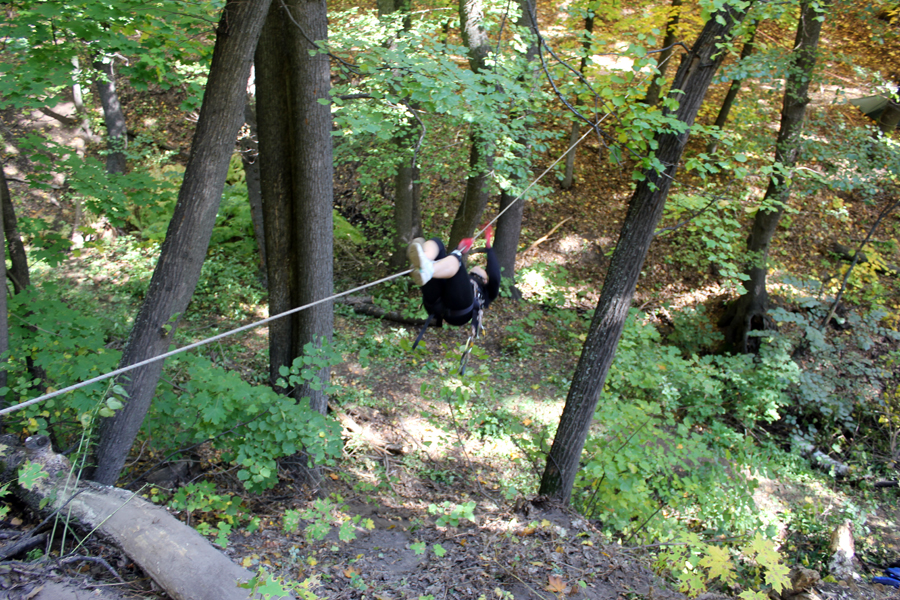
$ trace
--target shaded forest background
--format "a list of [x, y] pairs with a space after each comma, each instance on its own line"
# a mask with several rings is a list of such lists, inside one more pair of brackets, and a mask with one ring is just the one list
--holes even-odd
[[[508, 536], [571, 548], [573, 524], [526, 516], [537, 492], [572, 510], [592, 540], [620, 543], [673, 588], [692, 596], [708, 589], [728, 595], [779, 590], [789, 567], [802, 565], [851, 580], [834, 566], [833, 533], [851, 527], [859, 556], [852, 569], [868, 577], [898, 557], [896, 480], [900, 450], [898, 339], [897, 61], [900, 48], [895, 7], [836, 2], [703, 4], [621, 3], [348, 6], [293, 2], [147, 7], [27, 2], [4, 5], [2, 108], [8, 322], [4, 408], [245, 324], [404, 271], [405, 242], [420, 232], [456, 242], [502, 211], [496, 242], [509, 285], [489, 315], [465, 377], [457, 377], [463, 330], [429, 330], [422, 350], [409, 349], [424, 316], [417, 291], [406, 277], [168, 360], [153, 373], [100, 383], [3, 415], [5, 433], [46, 436], [90, 477], [167, 505], [247, 567], [268, 566], [284, 585], [317, 585], [319, 597], [396, 591], [398, 582], [368, 573], [333, 541], [315, 537], [340, 524], [410, 531], [387, 545], [434, 561], [404, 573], [409, 598], [453, 588], [453, 581], [427, 582], [460, 530], [486, 544], [486, 523], [511, 518]], [[497, 563], [516, 565], [505, 583], [524, 578], [543, 593], [592, 596], [596, 581], [548, 561], [539, 574], [518, 563], [515, 548], [496, 541]], [[671, 93], [671, 80], [688, 82], [692, 53], [705, 34], [728, 40], [697, 61], [708, 70], [712, 85]], [[626, 256], [628, 223], [642, 225], [646, 252]], [[754, 246], [761, 216], [775, 216], [770, 243]], [[643, 189], [657, 216], [631, 221]], [[882, 112], [868, 116], [851, 100], [884, 98]], [[603, 334], [604, 292], [621, 301]], [[611, 291], [622, 268], [632, 271], [637, 283]], [[67, 552], [56, 540], [30, 558]], [[784, 117], [791, 103], [802, 108], [792, 130]], [[685, 109], [692, 89], [697, 97], [696, 120]], [[736, 91], [726, 120], [721, 108]]]

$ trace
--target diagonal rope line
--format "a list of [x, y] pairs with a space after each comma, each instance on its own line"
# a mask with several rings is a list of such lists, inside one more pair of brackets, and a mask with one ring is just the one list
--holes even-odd
[[213, 342], [238, 333], [242, 332], [329, 301], [400, 277], [409, 274], [412, 269], [404, 271], [331, 296], [237, 328], [142, 361], [115, 370], [93, 378], [43, 395], [19, 404], [0, 410], [0, 415], [7, 414], [86, 386], [111, 378], [138, 368]]

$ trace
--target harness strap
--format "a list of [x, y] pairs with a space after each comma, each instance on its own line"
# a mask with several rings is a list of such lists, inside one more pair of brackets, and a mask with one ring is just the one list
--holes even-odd
[[427, 318], [423, 326], [418, 334], [416, 339], [411, 349], [414, 350], [422, 339], [427, 330], [435, 316], [435, 313], [429, 313]]

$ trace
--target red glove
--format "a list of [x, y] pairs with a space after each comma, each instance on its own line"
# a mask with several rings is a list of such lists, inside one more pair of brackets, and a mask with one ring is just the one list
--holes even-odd
[[488, 224], [482, 227], [485, 237], [485, 243], [486, 247], [490, 248], [492, 244], [493, 234], [493, 228], [491, 224]]

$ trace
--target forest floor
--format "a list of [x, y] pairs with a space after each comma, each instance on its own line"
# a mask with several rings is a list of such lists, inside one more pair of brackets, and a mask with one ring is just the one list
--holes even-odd
[[[448, 406], [427, 401], [420, 390], [433, 374], [396, 346], [398, 337], [413, 335], [416, 329], [360, 316], [345, 308], [338, 310], [336, 336], [371, 339], [383, 348], [368, 358], [347, 354], [332, 376], [345, 401], [334, 409], [344, 418], [345, 458], [327, 471], [321, 490], [296, 483], [286, 468], [277, 487], [259, 496], [245, 494], [231, 467], [206, 459], [206, 469], [191, 476], [215, 481], [219, 491], [237, 495], [261, 521], [258, 531], [233, 533], [224, 552], [251, 571], [263, 567], [292, 581], [311, 580], [310, 590], [320, 598], [433, 599], [513, 598], [517, 600], [558, 599], [682, 598], [671, 582], [651, 569], [654, 546], [627, 545], [602, 535], [596, 523], [527, 493], [510, 493], [512, 489], [533, 490], [541, 468], [514, 445], [500, 445], [479, 433], [473, 423], [460, 422]], [[594, 308], [631, 186], [628, 170], [597, 159], [600, 147], [590, 139], [578, 150], [579, 180], [573, 191], [554, 188], [551, 203], [526, 206], [519, 270], [536, 265], [564, 266], [566, 307], [583, 316]], [[551, 428], [559, 416], [578, 353], [578, 336], [560, 340], [558, 329], [542, 320], [544, 301], [539, 284], [523, 280], [519, 286], [526, 298], [520, 305], [501, 299], [489, 311], [483, 356], [473, 357], [471, 368], [488, 367], [495, 401], [522, 423]], [[87, 547], [94, 556], [101, 556], [127, 583], [118, 583], [103, 564], [85, 563], [78, 568], [10, 561], [0, 563], [0, 598], [52, 600], [75, 597], [148, 598], [167, 597], [114, 549], [95, 540]], [[651, 249], [634, 304], [648, 310], [705, 304], [713, 319], [733, 290], [721, 285], [717, 272], [698, 259], [690, 240], [674, 235], [660, 237]], [[775, 250], [781, 273], [800, 272], [824, 277], [833, 243], [847, 244], [861, 237], [859, 223], [871, 222], [874, 208], [849, 196], [845, 202], [849, 218], [833, 218], [813, 209], [792, 215], [790, 235], [777, 235]], [[811, 480], [773, 480], [757, 475], [756, 505], [776, 517], [807, 503], [824, 515], [856, 500], [853, 489], [825, 476]], [[308, 539], [302, 530], [286, 534], [281, 526], [285, 510], [309, 508], [319, 495], [338, 498], [342, 513], [371, 521], [372, 528], [358, 527], [354, 541], [341, 541], [334, 530], [320, 542]], [[877, 545], [880, 555], [900, 558], [900, 505], [895, 492], [885, 491], [884, 500], [870, 505], [869, 531], [857, 534], [857, 550]], [[4, 126], [13, 131], [34, 128], [57, 132], [59, 142], [77, 145], [81, 134], [44, 115], [3, 115]], [[863, 584], [821, 584], [817, 589], [820, 598], [890, 598], [900, 594]], [[52, 194], [24, 202], [25, 213], [70, 224], [71, 208]], [[371, 274], [373, 257], [357, 256], [336, 261], [339, 284], [361, 283], [361, 273]], [[261, 337], [245, 338], [237, 356], [230, 359], [244, 371], [266, 370], [258, 359], [266, 344]], [[461, 330], [429, 330], [424, 343], [433, 357], [464, 341]], [[24, 187], [29, 165], [12, 159], [5, 167], [17, 202], [33, 193]], [[0, 535], [9, 536], [34, 526], [33, 516], [18, 510], [4, 523]], [[189, 124], [173, 125], [168, 143], [187, 155]], [[471, 514], [438, 524], [444, 508], [475, 502]], [[99, 295], [116, 293], [108, 284], [72, 278], [72, 285], [85, 286]], [[433, 196], [459, 197], [459, 188], [434, 188]], [[235, 325], [207, 315], [206, 322], [188, 328]], [[736, 597], [740, 589], [724, 593], [709, 592], [708, 598]], [[829, 90], [821, 89], [817, 100], [829, 103]], [[863, 123], [863, 118], [846, 110], [845, 117]], [[521, 325], [525, 313], [534, 315], [533, 322]], [[353, 190], [352, 176], [339, 185]], [[851, 86], [847, 93], [865, 95], [865, 91]], [[531, 246], [559, 225], [547, 240]], [[511, 333], [524, 330], [528, 338]]]

